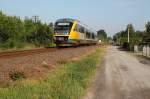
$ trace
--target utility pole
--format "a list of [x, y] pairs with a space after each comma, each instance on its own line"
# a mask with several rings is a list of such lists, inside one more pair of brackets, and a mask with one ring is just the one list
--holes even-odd
[[130, 30], [130, 26], [128, 24], [128, 44], [130, 41], [130, 37], [129, 39], [130, 36], [130, 32], [129, 34]]
[[[39, 20], [39, 16], [35, 15], [36, 16], [32, 16], [32, 20], [36, 25]], [[35, 30], [35, 34], [37, 34], [37, 29]], [[37, 39], [35, 39], [36, 44], [37, 43]], [[37, 26], [35, 27], [37, 28]]]
[[130, 30], [128, 26], [128, 44], [130, 41], [130, 32], [129, 34]]
[[36, 16], [36, 15], [32, 17], [33, 20], [36, 24], [39, 20], [39, 16]]

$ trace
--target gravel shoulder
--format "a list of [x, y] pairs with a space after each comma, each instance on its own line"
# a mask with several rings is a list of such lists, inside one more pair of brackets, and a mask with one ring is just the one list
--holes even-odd
[[0, 61], [0, 85], [1, 85], [6, 82], [10, 80], [9, 73], [12, 71], [19, 71], [23, 72], [26, 76], [28, 78], [35, 78], [35, 79], [43, 77], [44, 75], [48, 73], [51, 69], [56, 68], [56, 66], [64, 62], [76, 59], [82, 56], [87, 54], [92, 51], [94, 51], [94, 49], [98, 46], [84, 46], [86, 47], [69, 48], [59, 50], [51, 52], [47, 52], [43, 53], [33, 54], [25, 56], [19, 56], [8, 58], [1, 58]]
[[150, 99], [150, 62], [144, 59], [136, 57], [130, 54], [123, 51], [119, 51], [116, 47], [111, 46], [107, 48], [106, 54], [104, 57], [102, 62], [97, 70], [97, 72], [94, 81], [92, 82], [92, 86], [88, 89], [87, 95], [83, 98], [86, 99]]

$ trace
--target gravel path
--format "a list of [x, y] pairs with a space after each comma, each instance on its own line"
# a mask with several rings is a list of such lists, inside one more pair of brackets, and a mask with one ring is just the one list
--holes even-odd
[[[86, 46], [86, 47], [68, 48], [59, 50], [52, 52], [48, 52], [37, 54], [30, 55], [26, 56], [22, 56], [0, 59], [0, 85], [5, 81], [10, 80], [10, 79], [9, 75], [10, 71], [23, 71], [25, 75], [29, 78], [38, 78], [43, 75], [47, 73], [45, 72], [49, 72], [50, 69], [55, 68], [55, 66], [59, 64], [60, 61], [65, 62], [63, 61], [73, 60], [71, 59], [76, 58], [84, 55], [88, 53], [96, 48], [96, 46]], [[43, 65], [48, 65], [48, 67], [46, 66], [44, 67]]]
[[91, 88], [89, 88], [88, 92], [84, 99], [150, 99], [150, 62], [144, 59], [141, 59], [134, 56], [128, 53], [121, 51], [120, 51], [115, 47], [111, 47], [108, 47], [102, 63], [97, 72]]

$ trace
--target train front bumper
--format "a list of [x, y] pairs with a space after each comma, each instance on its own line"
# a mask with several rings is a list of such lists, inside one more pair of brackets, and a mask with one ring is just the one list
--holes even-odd
[[77, 40], [73, 39], [69, 39], [69, 36], [55, 36], [54, 39], [54, 43], [58, 45], [64, 44], [65, 45], [72, 44], [76, 44], [77, 42]]

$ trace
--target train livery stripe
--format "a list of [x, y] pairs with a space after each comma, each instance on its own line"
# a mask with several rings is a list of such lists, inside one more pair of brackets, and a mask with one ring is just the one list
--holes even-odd
[[69, 39], [78, 39], [79, 37], [79, 33], [75, 31], [74, 32], [77, 22], [78, 21], [74, 21], [73, 24], [70, 34]]

